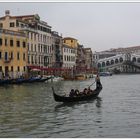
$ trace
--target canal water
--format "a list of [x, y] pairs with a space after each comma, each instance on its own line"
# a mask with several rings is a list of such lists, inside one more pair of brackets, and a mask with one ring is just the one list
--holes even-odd
[[[95, 79], [91, 79], [84, 81], [66, 81], [41, 83], [14, 85], [0, 86], [0, 138], [8, 137], [13, 138], [13, 137], [24, 138], [65, 138], [125, 138], [133, 138], [140, 137], [140, 75], [114, 75], [109, 77], [101, 77], [103, 88], [99, 96], [96, 100], [88, 101], [84, 101], [67, 105], [62, 103], [55, 102], [53, 98], [52, 91], [51, 87], [53, 86], [58, 94], [67, 94], [71, 88], [77, 88], [81, 90], [92, 83]], [[95, 85], [92, 87], [95, 88]]]

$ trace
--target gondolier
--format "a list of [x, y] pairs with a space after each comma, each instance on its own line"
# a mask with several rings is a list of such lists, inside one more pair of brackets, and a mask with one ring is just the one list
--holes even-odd
[[98, 74], [97, 75], [95, 80], [96, 82], [96, 88], [99, 88], [101, 85], [100, 78]]

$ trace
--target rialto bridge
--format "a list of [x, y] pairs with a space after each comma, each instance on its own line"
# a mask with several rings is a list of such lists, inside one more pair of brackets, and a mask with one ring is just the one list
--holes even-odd
[[118, 54], [114, 56], [102, 59], [99, 59], [97, 62], [97, 66], [100, 71], [109, 71], [113, 72], [116, 71], [123, 72], [128, 73], [126, 72], [139, 73], [140, 71], [140, 54], [131, 53], [128, 53], [124, 54]]

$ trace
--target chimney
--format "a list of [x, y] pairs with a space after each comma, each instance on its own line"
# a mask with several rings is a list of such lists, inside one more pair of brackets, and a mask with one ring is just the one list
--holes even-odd
[[6, 16], [9, 16], [10, 14], [10, 10], [6, 10], [5, 13]]

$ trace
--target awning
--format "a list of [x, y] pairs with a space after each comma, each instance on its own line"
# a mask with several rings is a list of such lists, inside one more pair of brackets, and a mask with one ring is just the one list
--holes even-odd
[[32, 71], [42, 71], [39, 69], [34, 68], [32, 69], [30, 70]]

